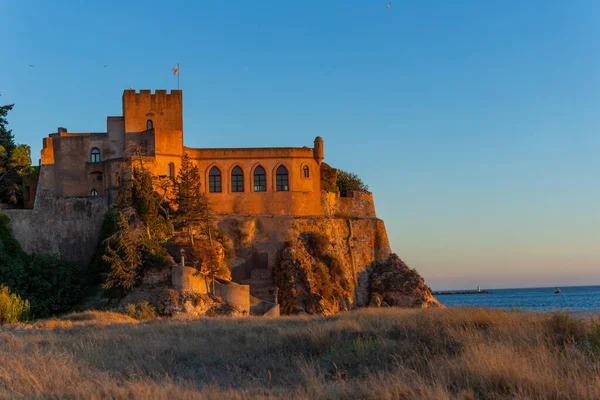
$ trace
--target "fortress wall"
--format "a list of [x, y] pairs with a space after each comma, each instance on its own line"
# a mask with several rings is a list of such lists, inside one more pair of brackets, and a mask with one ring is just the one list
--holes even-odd
[[323, 214], [330, 217], [353, 218], [351, 217], [366, 218], [376, 218], [376, 216], [373, 195], [369, 192], [359, 192], [349, 191], [347, 197], [341, 197], [338, 193], [324, 192], [323, 190], [321, 199]]
[[84, 197], [80, 198], [56, 199], [44, 199], [44, 210], [37, 209], [29, 210], [4, 210], [10, 219], [10, 225], [14, 235], [26, 252], [41, 254], [55, 254], [62, 258], [87, 265], [94, 253], [99, 240], [104, 216], [107, 210], [106, 197]]
[[250, 285], [241, 285], [234, 282], [223, 282], [215, 281], [215, 294], [220, 297], [226, 302], [240, 311], [245, 312], [246, 316], [250, 314]]
[[172, 267], [171, 276], [172, 284], [176, 289], [184, 291], [191, 291], [200, 294], [205, 294], [209, 293], [209, 283], [205, 276], [199, 274], [197, 269], [190, 267], [181, 267], [179, 264]]

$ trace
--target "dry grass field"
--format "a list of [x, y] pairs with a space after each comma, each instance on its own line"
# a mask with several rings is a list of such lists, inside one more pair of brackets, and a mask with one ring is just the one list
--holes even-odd
[[590, 319], [578, 319], [561, 314], [471, 309], [398, 310], [389, 309], [364, 309], [328, 317], [290, 317], [277, 319], [245, 318], [221, 318], [190, 321], [157, 320], [141, 323], [121, 314], [96, 312], [74, 314], [63, 319], [0, 327], [0, 398], [208, 398], [268, 398], [471, 399], [600, 399], [600, 328]]

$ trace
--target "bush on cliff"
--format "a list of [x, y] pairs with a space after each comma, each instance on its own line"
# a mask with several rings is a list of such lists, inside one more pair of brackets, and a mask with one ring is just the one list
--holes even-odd
[[79, 265], [60, 259], [53, 255], [29, 255], [24, 252], [17, 240], [13, 237], [8, 225], [9, 219], [5, 214], [0, 214], [0, 284], [6, 285], [14, 293], [28, 300], [31, 306], [31, 313], [36, 317], [45, 317], [55, 314], [66, 312], [79, 303], [83, 295], [84, 281], [84, 276]]
[[369, 188], [362, 180], [357, 174], [350, 172], [338, 169], [337, 178], [336, 184], [340, 191], [340, 195], [343, 197], [347, 196], [349, 191], [368, 192]]

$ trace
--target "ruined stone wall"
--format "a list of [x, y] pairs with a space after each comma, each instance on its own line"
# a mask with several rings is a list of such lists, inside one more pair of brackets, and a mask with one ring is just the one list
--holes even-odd
[[94, 253], [100, 236], [103, 219], [107, 210], [106, 197], [84, 197], [82, 198], [54, 199], [48, 198], [43, 199], [43, 207], [30, 210], [7, 210], [3, 211], [10, 219], [10, 224], [13, 234], [27, 253], [55, 254], [62, 258], [87, 265]]

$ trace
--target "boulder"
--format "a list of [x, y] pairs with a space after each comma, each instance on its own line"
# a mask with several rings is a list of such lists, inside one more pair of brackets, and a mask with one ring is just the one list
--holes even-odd
[[369, 290], [371, 298], [370, 306], [378, 307], [385, 303], [390, 306], [401, 307], [417, 307], [421, 308], [436, 307], [444, 307], [433, 296], [429, 287], [424, 283], [424, 279], [418, 274], [416, 270], [409, 268], [397, 255], [393, 254], [383, 261], [376, 261], [371, 264], [368, 269], [369, 283]]

